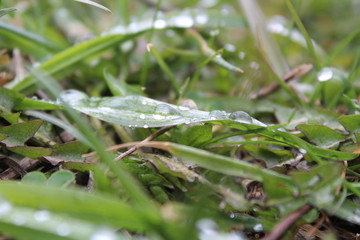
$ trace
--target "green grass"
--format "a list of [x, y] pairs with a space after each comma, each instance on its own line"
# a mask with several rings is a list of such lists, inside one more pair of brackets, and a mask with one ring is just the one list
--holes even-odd
[[322, 239], [355, 239], [360, 222], [359, 187], [360, 120], [359, 31], [356, 1], [347, 0], [340, 2], [334, 0], [269, 2], [243, 0], [225, 1], [66, 1], [0, 1], [0, 160], [0, 239], [60, 239], [79, 240], [152, 239], [290, 239], [295, 237], [310, 239], [315, 235]]

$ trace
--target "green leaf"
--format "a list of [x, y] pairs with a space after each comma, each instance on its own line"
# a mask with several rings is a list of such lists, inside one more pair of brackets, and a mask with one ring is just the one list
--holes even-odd
[[8, 135], [9, 137], [4, 140], [3, 142], [8, 145], [24, 145], [25, 142], [33, 136], [40, 127], [42, 125], [43, 121], [39, 120], [33, 120], [35, 121], [31, 121], [22, 123], [13, 124], [9, 126], [3, 127], [0, 128], [0, 133]]
[[327, 205], [331, 205], [335, 199], [335, 192], [342, 182], [342, 178], [341, 176], [343, 169], [343, 165], [339, 163], [333, 162], [328, 162], [319, 165], [312, 169], [308, 172], [293, 172], [292, 174], [294, 182], [296, 183], [300, 190], [300, 195], [309, 195], [313, 198], [311, 203], [319, 207], [322, 207]]
[[48, 148], [41, 147], [25, 146], [10, 146], [12, 147], [7, 147], [7, 149], [18, 154], [25, 156], [29, 158], [35, 159], [41, 157], [47, 156], [51, 154], [52, 152], [52, 150]]
[[0, 106], [4, 108], [9, 111], [13, 109], [17, 104], [21, 102], [24, 97], [24, 96], [16, 92], [6, 88], [0, 88]]
[[58, 101], [61, 104], [67, 104], [74, 109], [83, 113], [108, 122], [125, 126], [134, 127], [144, 127], [142, 128], [167, 126], [200, 122], [229, 120], [222, 123], [231, 125], [232, 122], [238, 126], [242, 126], [243, 129], [247, 129], [247, 125], [257, 127], [265, 125], [248, 115], [247, 113], [240, 111], [232, 113], [228, 113], [221, 111], [206, 112], [173, 105], [163, 102], [140, 96], [115, 97], [89, 98], [83, 93], [75, 90], [67, 90], [60, 94]]
[[15, 105], [14, 110], [18, 111], [27, 110], [52, 110], [63, 109], [63, 107], [58, 105], [58, 104], [53, 103], [40, 100], [33, 99], [27, 98], [23, 98], [22, 101]]
[[47, 179], [44, 173], [38, 171], [34, 171], [27, 174], [22, 178], [22, 182], [32, 184], [46, 184]]
[[144, 93], [140, 86], [136, 85], [132, 85], [128, 84], [125, 82], [117, 79], [107, 71], [104, 71], [104, 77], [109, 88], [112, 94], [115, 96], [123, 97], [131, 95], [144, 95]]
[[90, 222], [97, 223], [102, 225], [105, 224], [116, 227], [123, 227], [127, 229], [138, 230], [142, 230], [146, 229], [145, 217], [143, 215], [141, 209], [137, 210], [126, 203], [124, 203], [115, 198], [102, 194], [100, 195], [79, 190], [59, 188], [52, 186], [44, 186], [31, 184], [19, 183], [8, 181], [1, 181], [0, 186], [1, 195], [7, 199], [12, 204], [20, 206], [35, 208], [41, 208], [52, 212], [67, 213]]
[[83, 160], [82, 154], [85, 154], [89, 149], [89, 147], [82, 143], [78, 141], [72, 141], [74, 142], [69, 142], [64, 144], [53, 147], [53, 152], [50, 157], [49, 155], [45, 158], [53, 162], [68, 161], [78, 162], [82, 162]]
[[0, 141], [2, 141], [8, 137], [8, 135], [4, 134], [0, 134]]
[[338, 121], [349, 131], [353, 133], [360, 133], [360, 115], [347, 115], [349, 116], [344, 116], [340, 117]]
[[280, 163], [288, 160], [293, 158], [294, 157], [292, 153], [290, 152], [291, 151], [270, 149], [270, 148], [265, 146], [247, 145], [243, 145], [242, 148], [258, 159], [263, 160], [266, 164], [267, 168], [270, 168]]
[[19, 122], [20, 112], [16, 113], [6, 114], [3, 113], [2, 115], [0, 112], [0, 116], [6, 120], [8, 122], [12, 124], [17, 123]]
[[65, 170], [59, 170], [52, 174], [48, 179], [48, 184], [54, 186], [63, 188], [68, 186], [70, 184], [75, 180], [75, 177], [73, 173], [69, 171]]
[[301, 124], [296, 127], [296, 128], [302, 132], [308, 139], [317, 145], [321, 147], [330, 147], [337, 143], [338, 143], [343, 140], [346, 139], [346, 136], [328, 127], [319, 125], [313, 125]]
[[198, 146], [205, 142], [209, 141], [212, 137], [212, 125], [207, 124], [209, 125], [199, 125], [191, 126], [188, 128], [178, 128], [173, 130], [172, 133], [174, 140], [180, 144], [191, 146]]

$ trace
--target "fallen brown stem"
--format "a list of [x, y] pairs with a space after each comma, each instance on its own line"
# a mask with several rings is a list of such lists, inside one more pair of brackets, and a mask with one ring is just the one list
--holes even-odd
[[[282, 79], [284, 82], [288, 82], [292, 80], [305, 74], [311, 70], [313, 66], [312, 64], [304, 64], [295, 68], [290, 71], [284, 76], [283, 75]], [[277, 90], [280, 86], [279, 84], [275, 82], [261, 89], [256, 93], [251, 96], [251, 99], [257, 99], [265, 97]]]
[[294, 212], [293, 212], [280, 221], [272, 230], [269, 234], [262, 239], [263, 240], [276, 240], [280, 238], [286, 231], [290, 226], [294, 224], [297, 220], [308, 212], [312, 209], [312, 205], [306, 204]]
[[116, 161], [124, 158], [136, 151], [143, 143], [146, 143], [151, 141], [159, 136], [163, 134], [175, 126], [167, 126], [162, 128], [148, 137], [125, 152], [120, 155], [116, 158], [115, 159]]

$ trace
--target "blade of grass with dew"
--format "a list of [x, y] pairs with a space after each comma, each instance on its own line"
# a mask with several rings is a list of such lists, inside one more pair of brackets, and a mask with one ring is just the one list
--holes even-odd
[[116, 227], [123, 227], [134, 230], [140, 230], [149, 228], [143, 218], [145, 216], [145, 212], [139, 208], [134, 207], [127, 203], [120, 201], [114, 197], [108, 196], [104, 194], [91, 193], [76, 189], [59, 188], [52, 186], [27, 183], [21, 183], [10, 181], [1, 181], [0, 186], [1, 195], [8, 201], [15, 205], [20, 206], [34, 208], [41, 208], [59, 213], [66, 213], [78, 218], [81, 218], [90, 222], [105, 224]]
[[[107, 165], [116, 176], [119, 180], [126, 191], [132, 199], [137, 206], [147, 212], [148, 218], [149, 221], [153, 221], [153, 224], [158, 224], [161, 218], [158, 214], [157, 206], [153, 203], [139, 184], [133, 177], [120, 166], [114, 162], [109, 153], [105, 151], [105, 148], [99, 140], [96, 135], [91, 129], [76, 112], [66, 105], [64, 105], [66, 113], [68, 114], [68, 118], [78, 126], [78, 132], [82, 135], [81, 139], [85, 139], [92, 149], [98, 153], [99, 159], [103, 161], [105, 165]], [[52, 96], [57, 96], [61, 87], [55, 80], [48, 76], [44, 76], [44, 74], [36, 70], [33, 70], [32, 73], [41, 84], [50, 92]]]
[[81, 92], [73, 90], [69, 90], [62, 93], [59, 99], [67, 104], [72, 108], [83, 113], [108, 122], [124, 126], [150, 128], [151, 127], [160, 127], [184, 124], [189, 123], [208, 122], [214, 124], [220, 125], [245, 131], [246, 130], [274, 139], [300, 149], [304, 149], [311, 155], [314, 160], [321, 161], [320, 157], [337, 160], [349, 160], [354, 159], [356, 155], [342, 152], [319, 148], [312, 145], [292, 134], [278, 130], [273, 131], [266, 129], [266, 125], [253, 118], [246, 113], [241, 111], [230, 113], [219, 111], [208, 112], [190, 109], [147, 98], [141, 96], [90, 98], [85, 94]]
[[275, 41], [272, 35], [268, 32], [266, 27], [267, 25], [265, 19], [261, 10], [256, 1], [257, 0], [238, 0], [238, 1], [242, 8], [245, 14], [247, 21], [250, 26], [252, 33], [254, 37], [257, 41], [259, 45], [259, 48], [263, 50], [266, 54], [266, 58], [268, 63], [272, 66], [273, 70], [279, 78], [285, 75], [290, 70], [285, 60], [282, 55], [282, 54], [278, 45]]
[[164, 102], [136, 95], [123, 97], [105, 97], [99, 98], [93, 97], [89, 98], [86, 94], [75, 90], [68, 90], [61, 93], [58, 99], [58, 103], [64, 102], [73, 109], [96, 118], [112, 123], [124, 126], [149, 128], [150, 127], [160, 127], [207, 121], [227, 125], [235, 124], [239, 129], [242, 125], [242, 131], [249, 128], [254, 129], [265, 127], [266, 125], [253, 118], [243, 111], [239, 111], [231, 113], [227, 113], [223, 111], [219, 111], [207, 112], [174, 105]]

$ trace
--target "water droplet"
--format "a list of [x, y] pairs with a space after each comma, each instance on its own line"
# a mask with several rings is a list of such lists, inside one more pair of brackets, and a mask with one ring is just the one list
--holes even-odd
[[156, 114], [154, 114], [153, 117], [155, 120], [161, 120], [165, 119], [165, 116], [160, 115]]
[[56, 233], [60, 236], [61, 236], [65, 237], [70, 235], [71, 231], [71, 229], [69, 225], [65, 223], [61, 223], [63, 224], [59, 224], [56, 229]]
[[9, 202], [2, 200], [0, 203], [0, 216], [3, 216], [7, 214], [12, 210], [12, 206]]
[[174, 31], [170, 29], [166, 31], [166, 36], [169, 37], [174, 37], [175, 35], [175, 31]]
[[238, 55], [240, 59], [244, 59], [246, 55], [246, 53], [241, 51], [241, 52], [238, 53]]
[[195, 19], [196, 23], [201, 25], [206, 24], [208, 20], [208, 16], [205, 14], [200, 14], [196, 16]]
[[262, 224], [256, 224], [253, 229], [255, 230], [253, 231], [259, 232], [263, 231], [263, 227]]
[[254, 69], [258, 69], [259, 68], [259, 64], [258, 63], [253, 61], [253, 62], [250, 63], [250, 68]]
[[145, 124], [143, 127], [144, 128], [149, 128], [149, 126]]
[[304, 149], [299, 149], [299, 152], [303, 154], [306, 154], [308, 152]]
[[213, 6], [217, 4], [218, 2], [218, 0], [201, 0], [199, 3], [199, 7], [202, 8], [208, 8]]
[[21, 226], [25, 224], [26, 222], [26, 218], [22, 215], [18, 213], [17, 213], [13, 215], [12, 218], [12, 222], [16, 225]]
[[60, 104], [64, 102], [70, 104], [70, 105], [75, 104], [83, 100], [88, 98], [88, 96], [86, 94], [76, 90], [68, 90], [61, 92], [57, 101]]
[[158, 19], [156, 20], [155, 20], [154, 24], [154, 28], [157, 29], [164, 29], [167, 25], [166, 21], [162, 19]]
[[219, 29], [215, 29], [210, 31], [210, 36], [214, 37], [215, 36], [220, 34], [220, 30]]
[[189, 110], [189, 108], [183, 106], [179, 106], [179, 109], [183, 111]]
[[232, 212], [230, 215], [230, 218], [234, 218], [235, 216], [234, 212], [233, 214]]
[[35, 220], [39, 222], [44, 222], [49, 220], [51, 216], [49, 212], [45, 210], [39, 210], [41, 211], [37, 211], [34, 215]]
[[155, 112], [156, 113], [162, 115], [181, 115], [181, 113], [179, 111], [172, 107], [166, 104], [160, 104], [156, 107]]
[[141, 119], [145, 119], [146, 118], [145, 114], [140, 114], [139, 118]]
[[178, 27], [188, 28], [193, 26], [194, 22], [191, 16], [187, 15], [178, 15], [180, 16], [175, 16], [173, 19], [175, 26]]
[[213, 112], [212, 110], [209, 114], [211, 120], [222, 120], [227, 119], [228, 115], [225, 111], [215, 110]]
[[98, 231], [93, 234], [90, 238], [90, 240], [113, 240], [117, 239], [115, 233], [113, 231], [105, 229], [102, 229]]
[[229, 118], [238, 122], [250, 124], [252, 124], [252, 118], [248, 113], [241, 111], [237, 111], [232, 113], [229, 115]]
[[197, 228], [202, 231], [205, 231], [211, 229], [213, 230], [217, 228], [217, 226], [215, 222], [213, 220], [209, 219], [203, 219], [199, 220], [196, 224]]
[[235, 52], [236, 51], [236, 47], [234, 45], [227, 43], [228, 44], [224, 44], [226, 45], [224, 46], [227, 51], [231, 52]]
[[326, 67], [324, 68], [319, 72], [318, 71], [317, 77], [320, 82], [324, 82], [330, 80], [333, 76], [334, 74], [331, 68]]

